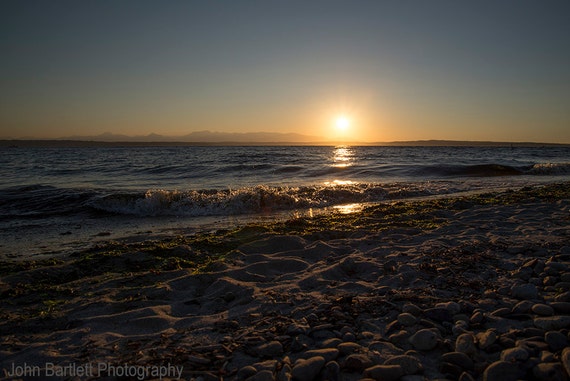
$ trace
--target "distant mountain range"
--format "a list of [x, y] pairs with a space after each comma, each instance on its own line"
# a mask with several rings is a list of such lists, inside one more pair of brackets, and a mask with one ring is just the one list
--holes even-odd
[[204, 130], [181, 136], [166, 136], [153, 133], [146, 135], [133, 136], [114, 134], [109, 132], [98, 135], [88, 136], [79, 135], [63, 137], [56, 139], [43, 139], [29, 138], [0, 140], [0, 146], [7, 147], [14, 146], [50, 146], [54, 147], [75, 146], [163, 146], [188, 145], [338, 145], [343, 144], [352, 145], [403, 146], [511, 146], [516, 147], [551, 146], [570, 146], [570, 144], [564, 144], [533, 142], [508, 142], [474, 141], [436, 140], [396, 141], [390, 142], [340, 142], [318, 136], [290, 133], [257, 132], [251, 133], [235, 133], [215, 132]]
[[299, 143], [312, 143], [323, 142], [327, 140], [321, 137], [292, 133], [255, 132], [249, 133], [236, 133], [214, 132], [205, 130], [194, 132], [181, 136], [166, 136], [153, 133], [146, 135], [132, 136], [109, 133], [109, 132], [94, 136], [74, 136], [64, 137], [56, 140], [74, 140], [104, 142], [182, 142], [205, 143], [222, 143], [226, 142], [237, 143], [269, 143], [276, 142]]

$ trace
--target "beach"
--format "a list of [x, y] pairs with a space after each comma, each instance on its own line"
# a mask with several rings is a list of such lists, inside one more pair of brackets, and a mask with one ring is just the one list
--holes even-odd
[[424, 379], [505, 380], [513, 379], [566, 380], [570, 371], [570, 184], [566, 182], [463, 196], [387, 202], [363, 207], [351, 213], [341, 209], [331, 213], [272, 222], [246, 224], [235, 228], [150, 240], [97, 242], [90, 248], [65, 257], [3, 261], [0, 268], [0, 379], [65, 379], [340, 380], [420, 380]]

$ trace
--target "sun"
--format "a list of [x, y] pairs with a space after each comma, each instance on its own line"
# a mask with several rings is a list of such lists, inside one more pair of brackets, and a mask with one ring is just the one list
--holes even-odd
[[343, 115], [339, 116], [335, 119], [335, 126], [336, 126], [338, 130], [345, 131], [349, 128], [351, 123], [349, 118]]

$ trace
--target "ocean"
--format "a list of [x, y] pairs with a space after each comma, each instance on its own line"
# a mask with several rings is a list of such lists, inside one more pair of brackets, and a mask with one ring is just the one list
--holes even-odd
[[163, 147], [0, 148], [0, 257], [25, 258], [65, 254], [105, 240], [146, 238], [177, 234], [188, 234], [243, 224], [249, 221], [263, 221], [337, 211], [350, 212], [370, 203], [458, 194], [565, 181], [570, 181], [570, 147], [557, 146], [537, 147], [479, 147], [291, 146], [177, 146]]

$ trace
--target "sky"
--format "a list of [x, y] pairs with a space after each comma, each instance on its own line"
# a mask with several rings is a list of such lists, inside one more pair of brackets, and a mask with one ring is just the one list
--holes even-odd
[[[473, 2], [433, 0], [261, 1], [148, 1], [144, 0], [52, 1], [3, 0], [0, 5], [0, 138], [55, 138], [76, 135], [96, 135], [107, 132], [130, 135], [156, 134], [177, 136], [204, 130], [223, 132], [273, 132], [296, 133], [365, 142], [433, 139], [570, 143], [570, 1], [485, 0]], [[345, 117], [339, 129], [338, 118]]]

